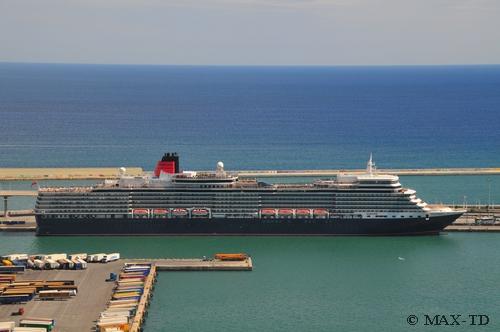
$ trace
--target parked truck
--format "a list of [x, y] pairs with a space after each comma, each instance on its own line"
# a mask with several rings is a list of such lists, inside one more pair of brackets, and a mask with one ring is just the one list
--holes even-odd
[[24, 303], [29, 301], [33, 299], [33, 295], [25, 294], [14, 294], [12, 295], [0, 295], [0, 304], [5, 304]]
[[2, 256], [1, 259], [6, 259], [11, 261], [20, 260], [27, 260], [29, 258], [27, 254], [9, 254], [11, 255]]
[[44, 300], [56, 300], [69, 299], [72, 295], [76, 295], [75, 291], [69, 290], [43, 290], [39, 291], [39, 299]]
[[45, 328], [41, 327], [14, 327], [12, 331], [13, 332], [46, 332], [47, 330]]
[[87, 267], [87, 262], [85, 260], [78, 258], [74, 258], [76, 259], [72, 259], [72, 261], [74, 264], [74, 269], [78, 269], [76, 270], [82, 269], [86, 269]]
[[58, 269], [60, 266], [60, 264], [54, 260], [52, 259], [47, 259], [45, 260], [44, 261], [44, 268], [47, 269]]
[[30, 318], [26, 319], [22, 319], [20, 322], [20, 327], [26, 327], [43, 328], [48, 332], [53, 330], [55, 323], [56, 322], [52, 319], [36, 318]]
[[118, 260], [120, 259], [120, 254], [118, 253], [111, 253], [106, 255], [101, 259], [101, 263], [106, 263]]
[[39, 259], [35, 259], [33, 262], [36, 269], [41, 269], [39, 270], [43, 269], [45, 264], [44, 261], [43, 261]]
[[65, 259], [67, 258], [67, 254], [63, 253], [54, 253], [45, 256], [44, 259], [50, 259], [56, 261], [60, 259]]
[[72, 254], [67, 257], [71, 260], [76, 259], [74, 258], [79, 258], [83, 260], [87, 260], [88, 256], [87, 253], [75, 253], [77, 254]]
[[106, 254], [104, 253], [97, 253], [99, 254], [94, 254], [90, 255], [90, 256], [87, 261], [90, 262], [99, 262], [104, 258]]

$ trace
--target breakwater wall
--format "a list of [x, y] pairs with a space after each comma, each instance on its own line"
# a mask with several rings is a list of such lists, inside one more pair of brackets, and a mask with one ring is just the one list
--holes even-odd
[[[44, 180], [82, 180], [105, 179], [115, 179], [119, 177], [120, 171], [120, 167], [94, 168], [88, 167], [86, 168], [0, 168], [0, 181]], [[329, 169], [327, 170], [249, 170], [231, 171], [230, 174], [236, 174], [242, 178], [269, 177], [331, 177], [342, 173], [357, 174], [362, 174], [366, 172], [364, 169]], [[387, 174], [417, 176], [468, 175], [500, 175], [500, 167], [494, 167], [490, 168], [432, 168], [410, 169], [379, 169], [378, 172]], [[144, 174], [144, 170], [139, 167], [125, 167], [127, 175], [138, 176]]]
[[[118, 178], [120, 173], [120, 167], [103, 167], [97, 168], [87, 167], [85, 168], [0, 168], [0, 181], [12, 181], [35, 180], [82, 180], [105, 179], [111, 179]], [[126, 174], [134, 176], [138, 176], [144, 173], [143, 169], [139, 167], [126, 167]]]

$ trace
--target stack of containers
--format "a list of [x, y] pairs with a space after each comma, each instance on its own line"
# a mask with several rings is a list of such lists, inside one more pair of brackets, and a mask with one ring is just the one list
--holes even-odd
[[9, 254], [11, 255], [3, 256], [1, 257], [3, 266], [4, 265], [10, 266], [12, 265], [17, 266], [21, 265], [22, 266], [26, 266], [28, 258], [29, 258], [27, 254]]
[[16, 283], [16, 275], [0, 274], [0, 304], [6, 304], [19, 303], [26, 302], [32, 300], [36, 292], [36, 288], [32, 286], [27, 283], [19, 282]]
[[151, 271], [151, 264], [127, 264], [123, 269], [120, 274], [110, 302], [106, 310], [102, 312], [97, 324], [98, 331], [107, 332], [128, 331], [136, 312], [140, 300], [143, 293], [146, 279]]
[[[2, 277], [0, 280], [4, 280], [0, 285], [0, 304], [19, 303], [28, 302], [34, 298], [35, 294], [39, 294], [39, 299], [53, 299], [68, 298], [76, 295], [78, 289], [73, 280], [55, 280], [51, 281], [31, 280], [15, 281], [15, 278]], [[8, 284], [7, 281], [11, 281]]]
[[16, 275], [14, 274], [0, 274], [0, 292], [7, 286], [16, 280]]

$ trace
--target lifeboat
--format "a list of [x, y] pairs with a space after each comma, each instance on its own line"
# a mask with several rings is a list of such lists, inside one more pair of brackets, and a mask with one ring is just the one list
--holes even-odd
[[188, 213], [187, 209], [181, 208], [175, 208], [177, 209], [173, 209], [173, 215], [176, 216], [186, 216]]
[[296, 215], [299, 216], [310, 216], [311, 210], [309, 209], [297, 209], [296, 211]]
[[276, 210], [274, 209], [261, 209], [261, 215], [264, 216], [275, 216], [276, 212]]
[[278, 211], [278, 215], [283, 216], [292, 216], [293, 214], [293, 209], [279, 209]]
[[328, 214], [328, 210], [326, 209], [314, 209], [313, 211], [313, 215], [317, 217], [326, 217]]
[[196, 208], [191, 211], [192, 215], [193, 216], [200, 217], [204, 216], [208, 216], [209, 215], [209, 211], [206, 209], [198, 208]]
[[154, 209], [153, 212], [154, 216], [155, 215], [163, 216], [168, 215], [168, 210], [166, 209]]
[[134, 215], [145, 216], [147, 216], [149, 214], [149, 210], [147, 209], [134, 209], [133, 212]]

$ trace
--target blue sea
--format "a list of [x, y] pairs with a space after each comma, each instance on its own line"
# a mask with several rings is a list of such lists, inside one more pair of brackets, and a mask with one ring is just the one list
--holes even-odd
[[166, 151], [179, 152], [183, 169], [212, 169], [218, 160], [223, 160], [228, 169], [284, 169], [363, 168], [371, 151], [379, 167], [483, 167], [500, 165], [500, 66], [334, 67], [200, 67], [30, 64], [4, 64], [0, 65], [0, 167], [75, 166], [140, 166], [151, 170], [159, 156]]
[[[163, 152], [174, 151], [180, 153], [182, 169], [211, 169], [222, 159], [228, 169], [296, 169], [363, 168], [371, 152], [380, 168], [469, 167], [500, 167], [500, 66], [338, 67], [202, 67], [12, 64], [0, 63], [0, 167], [135, 166], [151, 169]], [[62, 252], [121, 252], [123, 257], [199, 257], [220, 252], [247, 252], [253, 256], [255, 269], [251, 272], [189, 272], [160, 274], [145, 326], [145, 332], [178, 331], [449, 331], [498, 331], [500, 327], [500, 310], [497, 291], [500, 268], [499, 234], [454, 233], [425, 237], [337, 238], [325, 237], [36, 237], [31, 234], [0, 233], [0, 253], [22, 252], [37, 253]], [[469, 204], [500, 203], [500, 176], [405, 176], [400, 178], [404, 185], [415, 189], [428, 202], [462, 203], [465, 198]], [[491, 318], [488, 326], [425, 326], [423, 320], [425, 315], [484, 314]], [[0, 182], [1, 189], [30, 189], [31, 181]], [[11, 201], [12, 208], [29, 208], [33, 206], [32, 198]], [[92, 181], [40, 181], [40, 185], [88, 184]], [[407, 317], [413, 314], [422, 320], [415, 326], [408, 325]], [[306, 177], [282, 181], [310, 181]]]

